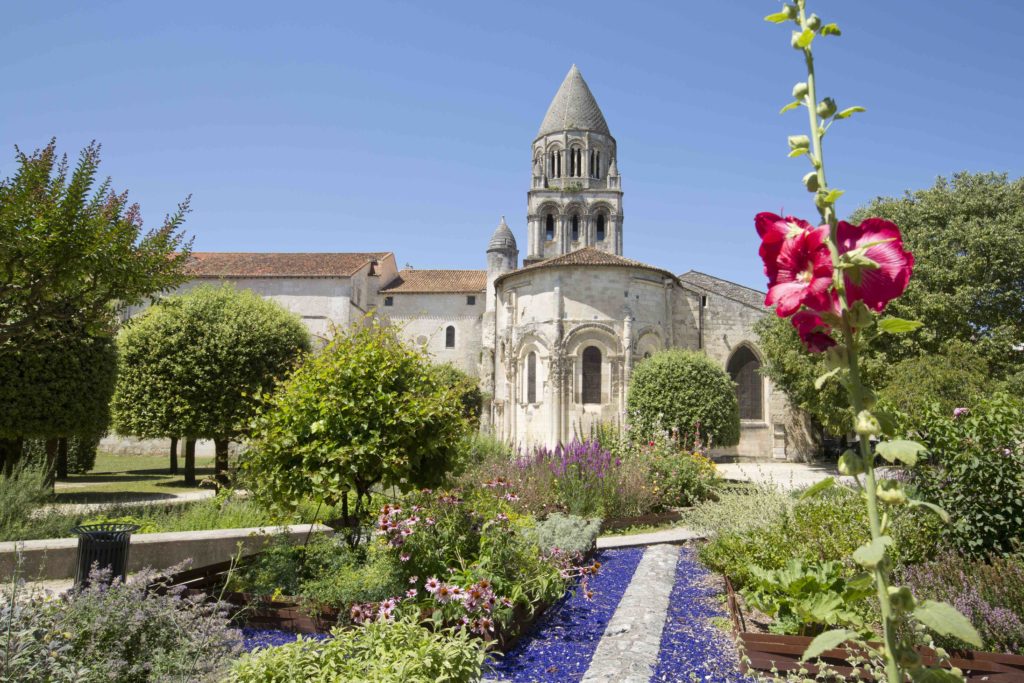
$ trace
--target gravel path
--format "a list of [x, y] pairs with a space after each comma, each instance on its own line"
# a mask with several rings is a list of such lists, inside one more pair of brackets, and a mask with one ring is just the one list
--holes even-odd
[[590, 584], [595, 596], [589, 600], [578, 590], [552, 607], [543, 615], [530, 635], [522, 640], [487, 673], [487, 679], [528, 683], [539, 681], [555, 683], [576, 683], [580, 681], [590, 665], [592, 657], [604, 633], [644, 554], [640, 548], [598, 551], [596, 558], [602, 565], [598, 575], [591, 580]]

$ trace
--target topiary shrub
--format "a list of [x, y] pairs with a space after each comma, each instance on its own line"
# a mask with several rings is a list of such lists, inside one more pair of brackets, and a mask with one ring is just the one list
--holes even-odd
[[732, 446], [739, 442], [739, 412], [735, 386], [727, 372], [701, 352], [672, 349], [657, 353], [637, 366], [631, 380], [627, 401], [630, 423], [643, 439], [649, 439], [657, 430], [677, 430], [682, 438], [698, 430], [716, 446]]

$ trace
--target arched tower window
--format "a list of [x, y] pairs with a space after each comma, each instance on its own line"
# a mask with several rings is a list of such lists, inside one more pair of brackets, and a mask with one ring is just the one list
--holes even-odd
[[583, 404], [601, 404], [601, 393], [602, 356], [601, 352], [597, 347], [589, 346], [582, 352], [582, 367], [581, 400]]
[[596, 221], [596, 241], [604, 241], [606, 236], [606, 219], [604, 214], [598, 214]]
[[527, 358], [526, 378], [527, 403], [537, 403], [537, 361], [535, 352], [530, 352]]
[[445, 333], [445, 348], [455, 348], [455, 326], [447, 326]]
[[760, 371], [760, 361], [748, 346], [740, 346], [730, 359], [727, 366], [728, 373], [736, 384], [740, 418], [751, 420], [763, 420], [763, 381]]
[[550, 213], [546, 215], [545, 226], [546, 240], [550, 241], [554, 239], [555, 233], [555, 220], [553, 214]]
[[601, 177], [600, 169], [601, 169], [600, 153], [599, 149], [594, 152], [594, 159], [591, 165], [591, 176], [596, 179]]
[[578, 214], [573, 214], [571, 221], [571, 237], [573, 241], [578, 241], [580, 236], [579, 233], [579, 223], [580, 223]]

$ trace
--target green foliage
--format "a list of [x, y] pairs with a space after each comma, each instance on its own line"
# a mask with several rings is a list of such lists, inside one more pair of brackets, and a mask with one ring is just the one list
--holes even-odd
[[31, 518], [33, 512], [50, 501], [52, 497], [52, 489], [43, 471], [21, 463], [13, 467], [10, 476], [0, 477], [0, 541], [21, 540], [21, 536], [39, 524]]
[[767, 570], [756, 566], [750, 567], [751, 581], [741, 591], [748, 604], [774, 618], [769, 630], [775, 633], [794, 635], [815, 635], [831, 626], [848, 626], [863, 631], [868, 618], [865, 599], [875, 593], [872, 578], [867, 572], [853, 575], [839, 562], [831, 561], [808, 563], [798, 560], [790, 560], [782, 569]]
[[322, 641], [300, 639], [294, 643], [257, 651], [240, 659], [235, 666], [229, 680], [233, 683], [291, 683], [298, 680], [335, 681], [356, 680], [371, 683], [390, 683], [395, 680], [410, 683], [468, 683], [479, 679], [487, 655], [482, 642], [463, 631], [451, 629], [432, 630], [411, 619], [372, 622], [355, 629], [335, 630], [331, 639]]
[[0, 403], [4, 408], [0, 413], [0, 438], [17, 439], [36, 437], [42, 439], [79, 435], [105, 434], [110, 419], [109, 404], [117, 373], [117, 349], [109, 336], [88, 336], [82, 327], [47, 325], [51, 332], [32, 339], [0, 344]]
[[972, 345], [955, 340], [943, 346], [940, 352], [904, 359], [889, 368], [887, 385], [878, 393], [887, 406], [918, 420], [936, 404], [940, 414], [951, 414], [956, 407], [974, 405], [978, 400], [992, 393], [994, 383], [990, 375], [988, 361]]
[[205, 596], [187, 597], [177, 588], [162, 594], [149, 591], [148, 585], [158, 577], [151, 569], [141, 572], [125, 585], [118, 580], [108, 587], [109, 572], [94, 571], [88, 588], [67, 593], [57, 600], [38, 591], [17, 595], [17, 588], [0, 603], [0, 620], [5, 630], [4, 647], [0, 648], [0, 680], [4, 683], [137, 683], [144, 681], [184, 681], [217, 680], [241, 651], [241, 633], [230, 625], [225, 605], [207, 600]]
[[601, 519], [590, 519], [556, 512], [550, 514], [547, 518], [539, 522], [536, 527], [536, 541], [540, 549], [545, 552], [549, 552], [555, 549], [572, 554], [585, 554], [593, 549], [601, 528]]
[[[67, 465], [69, 474], [85, 474], [92, 470], [96, 463], [98, 447], [103, 434], [98, 435], [92, 435], [72, 436], [68, 437], [68, 460]], [[23, 442], [22, 449], [22, 461], [41, 467], [45, 464], [45, 439], [28, 439]], [[111, 394], [113, 388], [111, 383]]]
[[459, 393], [452, 387], [444, 385], [423, 354], [403, 344], [392, 329], [373, 324], [338, 334], [320, 353], [308, 359], [266, 399], [263, 413], [254, 420], [247, 460], [243, 463], [259, 496], [287, 508], [307, 499], [334, 505], [350, 489], [359, 495], [358, 503], [377, 484], [408, 489], [415, 486], [435, 486], [442, 482], [453, 464], [467, 428]]
[[914, 470], [914, 481], [921, 497], [943, 508], [952, 518], [952, 524], [944, 530], [944, 539], [961, 553], [978, 557], [993, 553], [1008, 553], [1014, 550], [1013, 544], [1024, 537], [1024, 404], [1004, 394], [997, 394], [966, 407], [968, 411], [958, 416], [933, 406], [917, 419], [908, 419], [904, 429], [928, 448], [923, 466]]
[[127, 194], [114, 192], [109, 179], [96, 185], [100, 148], [94, 141], [82, 151], [73, 170], [65, 157], [58, 159], [55, 140], [29, 155], [17, 150], [17, 172], [0, 182], [0, 269], [5, 275], [0, 290], [0, 347], [14, 340], [16, 349], [25, 349], [60, 331], [54, 328], [67, 323], [89, 337], [108, 333], [114, 306], [138, 305], [147, 297], [169, 289], [185, 281], [182, 267], [189, 257], [190, 246], [179, 229], [189, 206], [187, 200], [156, 229], [143, 232], [139, 206], [128, 203]]
[[163, 300], [140, 314], [119, 334], [120, 370], [113, 401], [114, 427], [117, 432], [147, 437], [182, 436], [230, 440], [241, 434], [259, 407], [258, 393], [271, 389], [309, 347], [309, 336], [300, 319], [276, 303], [251, 292], [226, 285], [219, 287], [201, 286], [188, 293]]
[[473, 429], [478, 425], [483, 406], [483, 395], [479, 386], [479, 379], [468, 374], [450, 363], [444, 363], [435, 365], [435, 370], [442, 385], [449, 386], [457, 393], [463, 408], [463, 415]]
[[627, 403], [631, 424], [641, 438], [649, 437], [661, 429], [677, 430], [679, 434], [691, 434], [698, 428], [717, 446], [735, 445], [739, 439], [739, 414], [735, 386], [725, 371], [703, 353], [674, 349], [660, 352], [638, 364], [631, 379]]

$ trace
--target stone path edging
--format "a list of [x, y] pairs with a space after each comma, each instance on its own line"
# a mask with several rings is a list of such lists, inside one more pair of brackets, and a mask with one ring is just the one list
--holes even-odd
[[596, 544], [597, 549], [617, 548], [650, 545], [679, 543], [704, 538], [703, 534], [681, 527], [667, 529], [646, 533], [626, 535], [603, 536], [597, 539]]
[[617, 682], [622, 683], [647, 683], [653, 674], [658, 661], [662, 631], [665, 623], [669, 599], [675, 580], [675, 572], [680, 550], [674, 545], [660, 544], [648, 547], [592, 658], [590, 667], [582, 679], [583, 683]]

